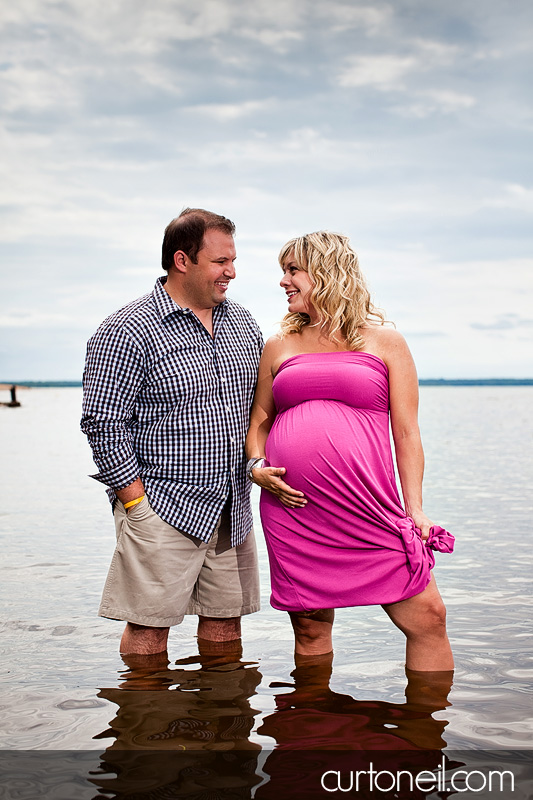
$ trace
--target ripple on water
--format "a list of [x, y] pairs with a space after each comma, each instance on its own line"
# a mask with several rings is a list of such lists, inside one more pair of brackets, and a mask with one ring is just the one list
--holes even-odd
[[2, 784], [6, 791], [5, 797], [16, 798], [23, 800], [42, 798], [46, 800], [56, 800], [60, 798], [82, 800], [95, 800], [95, 786], [90, 780], [90, 776], [96, 774], [100, 768], [99, 753], [81, 752], [61, 752], [53, 751], [32, 753], [12, 751], [8, 752], [1, 753]]
[[0, 749], [19, 750], [84, 750], [99, 749], [92, 739], [96, 730], [103, 730], [112, 716], [112, 705], [93, 696], [85, 690], [77, 693], [70, 690], [68, 694], [52, 692], [48, 689], [36, 690], [25, 690], [18, 688], [2, 699], [2, 736], [0, 740]]

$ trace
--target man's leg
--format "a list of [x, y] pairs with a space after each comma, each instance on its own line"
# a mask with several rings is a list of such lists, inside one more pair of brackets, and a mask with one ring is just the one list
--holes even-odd
[[169, 629], [168, 627], [148, 627], [128, 622], [122, 636], [119, 649], [121, 654], [125, 655], [129, 654], [150, 655], [166, 652]]
[[[125, 655], [130, 654], [148, 655], [161, 653], [166, 651], [169, 632], [169, 628], [147, 627], [127, 622], [120, 644], [120, 653]], [[200, 616], [198, 626], [198, 638], [212, 642], [230, 642], [241, 639], [241, 617], [235, 617], [223, 619], [217, 618], [209, 618]]]
[[241, 638], [241, 617], [219, 618], [214, 618], [199, 616], [198, 631], [198, 638], [214, 642], [227, 642], [237, 640]]
[[104, 590], [99, 614], [104, 617], [128, 620], [120, 644], [120, 652], [124, 654], [151, 655], [166, 652], [170, 626], [179, 624], [182, 620], [204, 559], [208, 544], [178, 531], [157, 516], [146, 498], [127, 514], [119, 501], [115, 505], [117, 544]]
[[[199, 614], [198, 637], [216, 643], [235, 642], [240, 639], [240, 616], [259, 610], [259, 594], [256, 551], [252, 532], [243, 544], [232, 548], [229, 539], [229, 520], [227, 510], [210, 542], [206, 543], [192, 536], [181, 533], [157, 517], [146, 499], [126, 515], [121, 503], [116, 504], [117, 545], [104, 592], [99, 614], [112, 618], [128, 620], [120, 645], [120, 652], [124, 654], [150, 655], [165, 652], [170, 626], [181, 623], [184, 613]], [[223, 535], [220, 542], [218, 535], [221, 527]]]
[[198, 639], [215, 643], [235, 642], [241, 638], [241, 617], [259, 610], [260, 601], [257, 556], [253, 529], [242, 544], [231, 547], [230, 535], [229, 506], [226, 505], [216, 530], [212, 537], [186, 613], [198, 615]]

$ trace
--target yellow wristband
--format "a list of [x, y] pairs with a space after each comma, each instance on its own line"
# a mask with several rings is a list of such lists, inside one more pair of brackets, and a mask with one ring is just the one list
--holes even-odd
[[125, 509], [127, 509], [136, 505], [140, 503], [145, 497], [145, 495], [142, 495], [142, 496], [138, 498], [123, 504]]

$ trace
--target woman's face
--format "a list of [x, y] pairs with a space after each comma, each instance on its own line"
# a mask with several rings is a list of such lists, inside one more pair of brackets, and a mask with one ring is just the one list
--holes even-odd
[[310, 309], [309, 296], [314, 285], [308, 273], [299, 267], [291, 256], [282, 266], [283, 276], [280, 285], [286, 294], [288, 302], [288, 308], [289, 312], [298, 313], [305, 313], [309, 314]]

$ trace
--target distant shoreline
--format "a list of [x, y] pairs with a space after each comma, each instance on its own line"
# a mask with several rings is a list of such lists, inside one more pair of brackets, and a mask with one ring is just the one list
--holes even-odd
[[496, 378], [492, 379], [419, 379], [419, 386], [533, 386], [533, 379], [513, 379]]
[[[496, 378], [488, 379], [419, 379], [419, 386], [533, 386], [533, 378], [514, 379]], [[82, 385], [81, 381], [14, 381], [12, 382], [4, 381], [0, 383], [0, 390], [8, 390], [14, 385], [18, 388], [80, 388]]]

